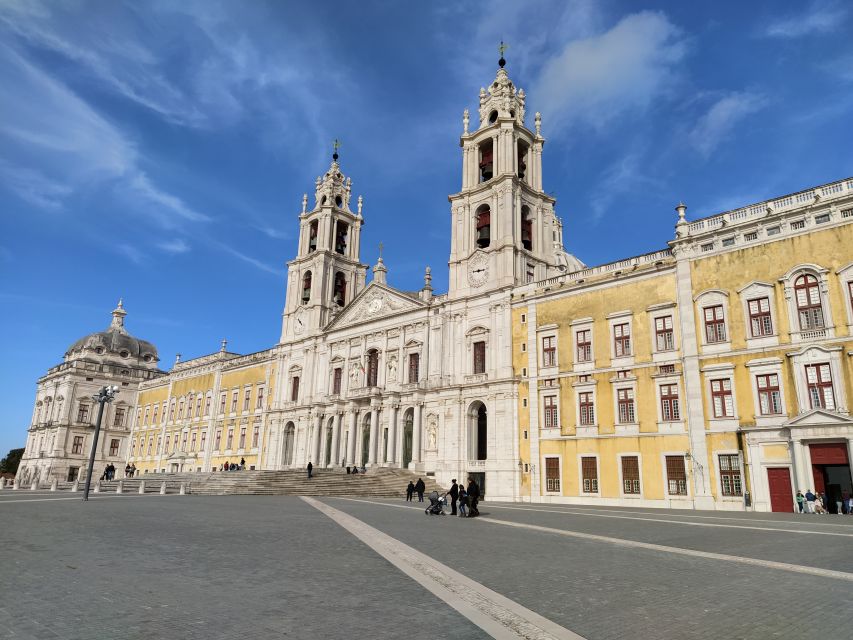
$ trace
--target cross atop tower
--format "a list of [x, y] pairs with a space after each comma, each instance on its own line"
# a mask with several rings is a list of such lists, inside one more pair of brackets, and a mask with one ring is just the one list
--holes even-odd
[[508, 48], [506, 44], [501, 40], [498, 50], [500, 54], [499, 65], [502, 69], [505, 66], [506, 62], [504, 58], [504, 54], [507, 48]]
[[339, 156], [337, 152], [341, 145], [340, 141], [336, 138], [333, 142], [333, 158], [334, 160], [338, 160]]

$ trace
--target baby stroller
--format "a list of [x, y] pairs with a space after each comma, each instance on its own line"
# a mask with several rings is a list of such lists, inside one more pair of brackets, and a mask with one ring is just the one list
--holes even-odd
[[429, 494], [430, 505], [425, 510], [426, 515], [446, 515], [443, 508], [446, 501], [444, 497], [439, 495], [437, 491], [434, 491]]

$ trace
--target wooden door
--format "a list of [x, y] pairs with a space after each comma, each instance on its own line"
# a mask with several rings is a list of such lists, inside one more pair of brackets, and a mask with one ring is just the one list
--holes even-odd
[[769, 491], [772, 512], [780, 512], [789, 513], [793, 511], [793, 498], [790, 473], [790, 469], [786, 467], [779, 468], [767, 468]]

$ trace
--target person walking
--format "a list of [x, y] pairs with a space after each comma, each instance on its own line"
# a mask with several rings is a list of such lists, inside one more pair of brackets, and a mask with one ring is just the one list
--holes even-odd
[[801, 490], [798, 490], [796, 497], [796, 501], [798, 508], [800, 514], [804, 513], [804, 508], [805, 498]]
[[811, 489], [808, 489], [804, 497], [806, 501], [806, 512], [811, 514], [815, 514], [815, 501], [816, 497], [814, 493], [811, 492]]
[[470, 517], [475, 517], [479, 515], [478, 504], [480, 496], [480, 489], [473, 477], [470, 477], [467, 489], [470, 511]]
[[132, 478], [135, 477], [136, 472], [136, 468], [135, 463], [132, 463], [131, 466], [131, 476]]
[[425, 485], [422, 479], [420, 477], [415, 485], [415, 490], [417, 493], [419, 498], [419, 502], [423, 502], [423, 496], [425, 489]]
[[129, 464], [126, 464], [125, 469], [125, 478], [130, 478], [131, 476], [131, 468]]
[[307, 475], [308, 479], [312, 479], [313, 464], [309, 461], [307, 465]]
[[413, 482], [410, 480], [407, 486], [406, 491], [406, 501], [412, 501], [412, 497], [415, 490], [415, 486]]
[[459, 487], [457, 484], [456, 479], [452, 479], [452, 484], [450, 490], [445, 494], [445, 498], [448, 494], [451, 498], [451, 515], [457, 515], [457, 504], [459, 493]]
[[459, 517], [466, 517], [467, 515], [468, 497], [464, 485], [460, 484], [458, 487]]
[[245, 468], [245, 459], [242, 457], [241, 457], [239, 469], [242, 470], [246, 469]]

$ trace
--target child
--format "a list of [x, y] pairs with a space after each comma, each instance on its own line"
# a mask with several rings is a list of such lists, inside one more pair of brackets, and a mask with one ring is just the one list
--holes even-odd
[[468, 496], [464, 487], [460, 482], [459, 488], [458, 503], [459, 513], [459, 517], [467, 517]]

